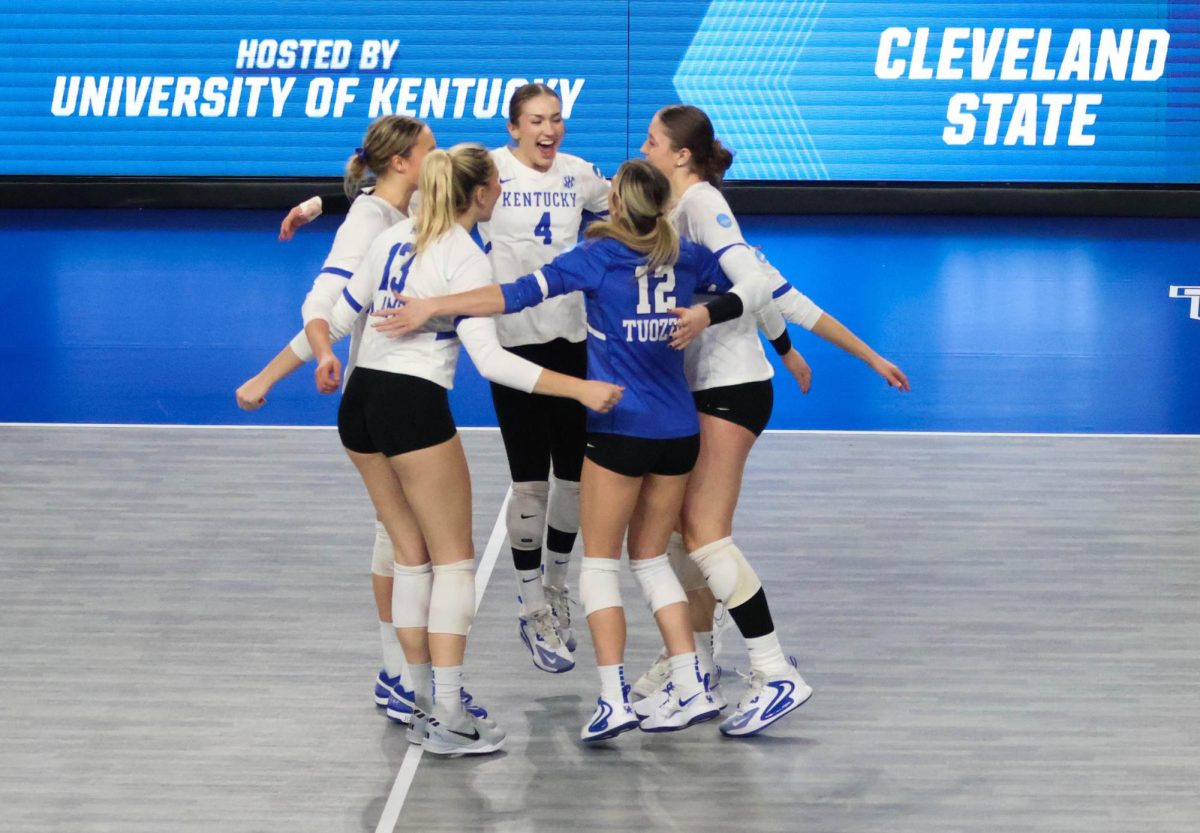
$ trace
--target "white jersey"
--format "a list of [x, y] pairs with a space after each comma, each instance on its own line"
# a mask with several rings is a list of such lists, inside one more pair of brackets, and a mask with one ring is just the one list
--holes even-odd
[[[763, 352], [757, 329], [762, 325], [773, 337], [784, 330], [783, 317], [811, 330], [822, 311], [791, 286], [760, 254], [753, 255], [727, 202], [719, 190], [706, 181], [690, 186], [672, 210], [671, 219], [681, 236], [706, 247], [719, 258], [722, 268], [735, 281], [748, 279], [756, 272], [770, 282], [774, 303], [757, 315], [747, 314], [728, 322], [705, 329], [685, 351], [685, 368], [690, 388], [694, 391], [767, 380], [773, 376], [773, 368]], [[697, 296], [698, 303], [708, 300]]]
[[[341, 338], [373, 310], [397, 306], [394, 291], [421, 298], [454, 294], [492, 285], [492, 273], [487, 257], [459, 223], [414, 256], [415, 224], [410, 218], [394, 226], [375, 239], [359, 269], [345, 286], [328, 319], [332, 339]], [[530, 393], [543, 369], [500, 349], [493, 318], [432, 319], [423, 329], [394, 339], [369, 326], [364, 331], [358, 357], [358, 367], [420, 377], [448, 389], [452, 388], [461, 338], [482, 375], [489, 379]]]
[[[406, 215], [384, 200], [364, 192], [353, 201], [346, 217], [340, 226], [328, 255], [303, 303], [301, 310], [304, 325], [316, 318], [328, 320], [335, 303], [363, 260], [371, 244], [382, 232], [404, 219]], [[357, 364], [357, 358], [365, 324], [360, 320], [352, 332], [345, 377], [347, 381], [352, 370]], [[311, 348], [302, 328], [290, 343], [291, 350], [305, 362], [313, 357]]]
[[[502, 192], [489, 222], [479, 224], [478, 228], [490, 260], [497, 284], [506, 284], [533, 272], [576, 244], [584, 211], [606, 216], [609, 184], [596, 167], [575, 156], [559, 152], [549, 170], [541, 172], [520, 162], [506, 146], [491, 152], [498, 169]], [[587, 337], [582, 295], [574, 293], [517, 313], [496, 318], [501, 342], [506, 347], [549, 342], [559, 337], [579, 343]]]

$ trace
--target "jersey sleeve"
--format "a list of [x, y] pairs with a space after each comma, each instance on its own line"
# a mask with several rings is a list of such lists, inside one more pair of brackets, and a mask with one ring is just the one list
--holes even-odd
[[328, 320], [334, 304], [361, 263], [372, 242], [390, 226], [389, 220], [365, 200], [355, 203], [347, 217], [338, 230], [328, 255], [301, 307], [302, 319], [305, 324], [317, 317]]
[[727, 203], [719, 193], [714, 191], [710, 196], [706, 195], [695, 207], [689, 210], [689, 218], [691, 222], [691, 236], [694, 242], [701, 244], [720, 257], [727, 251], [737, 246], [747, 246], [739, 225]]
[[581, 165], [580, 181], [583, 211], [595, 217], [607, 217], [609, 212], [608, 205], [608, 196], [611, 189], [611, 183], [603, 175], [597, 166], [584, 162]]
[[766, 277], [770, 285], [774, 308], [787, 320], [811, 331], [823, 314], [823, 310], [806, 296], [797, 290], [760, 252], [757, 257], [761, 271]]
[[480, 374], [490, 381], [528, 393], [532, 392], [542, 372], [543, 368], [502, 348], [499, 342], [494, 318], [461, 318], [456, 321], [455, 330]]
[[577, 246], [561, 254], [552, 261], [533, 273], [501, 286], [505, 301], [505, 313], [516, 312], [542, 302], [548, 298], [579, 291], [587, 292], [598, 288], [605, 270], [604, 246], [600, 242]]

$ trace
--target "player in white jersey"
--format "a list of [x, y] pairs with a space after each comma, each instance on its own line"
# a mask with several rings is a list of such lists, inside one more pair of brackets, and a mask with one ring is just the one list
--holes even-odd
[[[611, 192], [612, 220], [589, 227], [586, 242], [515, 282], [466, 293], [419, 299], [401, 295], [402, 306], [374, 313], [392, 319], [379, 330], [406, 334], [438, 315], [511, 313], [577, 291], [586, 297], [590, 378], [623, 384], [626, 395], [610, 415], [589, 415], [581, 504], [585, 552], [579, 584], [600, 672], [602, 691], [592, 716], [580, 734], [585, 743], [607, 740], [636, 727], [648, 732], [677, 731], [720, 714], [700, 674], [686, 597], [665, 551], [683, 501], [686, 481], [700, 449], [699, 424], [679, 347], [710, 323], [728, 321], [770, 302], [771, 289], [765, 276], [755, 272], [734, 288], [711, 251], [679, 237], [666, 214], [672, 191], [667, 178], [645, 159], [622, 164]], [[638, 718], [628, 702], [623, 670], [626, 624], [618, 583], [619, 559], [626, 538], [632, 567], [670, 652], [671, 686]], [[699, 287], [723, 294], [696, 308], [689, 308]]]
[[[305, 324], [317, 317], [327, 317], [352, 275], [356, 272], [372, 241], [387, 228], [404, 219], [415, 200], [421, 162], [436, 145], [432, 132], [422, 121], [404, 116], [388, 115], [375, 120], [364, 135], [362, 144], [348, 160], [343, 184], [347, 195], [354, 196], [368, 173], [373, 177], [374, 186], [365, 190], [353, 203], [301, 308]], [[383, 665], [374, 683], [374, 699], [393, 719], [406, 723], [411, 713], [411, 681], [401, 681], [404, 665], [403, 654], [392, 624], [392, 567], [395, 551], [383, 525], [377, 519], [371, 569], [373, 592], [377, 608]], [[249, 411], [262, 407], [272, 386], [304, 364], [313, 355], [302, 329], [266, 367], [236, 390], [238, 406]], [[352, 333], [347, 377], [354, 365], [362, 335], [361, 325]]]
[[[673, 541], [673, 561], [699, 613], [692, 626], [711, 631], [711, 611], [717, 598], [725, 605], [749, 647], [751, 666], [750, 686], [732, 715], [721, 724], [722, 733], [736, 737], [756, 734], [802, 705], [813, 692], [782, 652], [760, 580], [732, 539], [732, 524], [747, 458], [758, 435], [766, 426], [772, 406], [771, 367], [752, 328], [735, 323], [705, 331], [688, 350], [687, 367], [701, 422], [701, 450], [685, 496], [681, 518], [682, 537]], [[732, 161], [732, 154], [716, 140], [708, 116], [696, 107], [675, 104], [659, 111], [652, 120], [641, 152], [671, 180], [676, 202], [672, 217], [681, 235], [717, 252], [739, 252], [736, 262], [721, 261], [727, 272], [765, 270], [776, 281], [776, 302], [786, 317], [865, 362], [893, 387], [908, 391], [909, 382], [901, 371], [797, 291], [747, 246], [728, 204], [717, 188]], [[653, 691], [654, 669], [639, 683]], [[807, 375], [793, 369], [807, 393]], [[699, 642], [709, 642], [708, 634], [701, 630]], [[786, 364], [797, 359], [784, 350]]]
[[[585, 441], [585, 411], [575, 403], [492, 385], [491, 390], [514, 486], [506, 517], [508, 539], [518, 582], [518, 631], [537, 669], [559, 674], [572, 668], [575, 642], [571, 625], [567, 574], [579, 522], [579, 481]], [[517, 89], [510, 100], [508, 128], [513, 144], [492, 151], [504, 190], [490, 220], [478, 226], [498, 284], [508, 283], [548, 262], [575, 243], [589, 216], [606, 216], [609, 184], [593, 164], [559, 151], [565, 131], [559, 94], [545, 84], [530, 83]], [[586, 349], [582, 299], [577, 293], [498, 320], [499, 337], [504, 347], [544, 367], [581, 377], [586, 374]], [[342, 200], [315, 197], [293, 208], [281, 224], [281, 240], [325, 210], [341, 210]]]
[[[471, 537], [471, 487], [466, 460], [449, 407], [447, 390], [451, 387], [461, 338], [479, 371], [489, 380], [546, 395], [571, 397], [599, 412], [608, 411], [620, 398], [620, 387], [548, 371], [501, 349], [492, 319], [438, 320], [426, 329], [393, 339], [370, 327], [364, 332], [356, 369], [343, 394], [338, 421], [340, 439], [362, 477], [379, 516], [397, 546], [394, 569], [393, 618], [415, 686], [414, 724], [427, 751], [437, 754], [484, 754], [499, 750], [505, 735], [492, 723], [469, 714], [461, 701], [462, 664], [475, 604], [474, 549]], [[485, 148], [462, 144], [449, 151], [431, 151], [423, 162], [420, 183], [424, 198], [419, 218], [400, 222], [377, 239], [326, 320], [318, 316], [305, 327], [318, 360], [317, 389], [327, 393], [338, 389], [342, 367], [330, 348], [331, 336], [344, 336], [367, 311], [396, 305], [392, 293], [403, 291], [422, 298], [492, 285], [491, 265], [469, 235], [476, 222], [488, 219], [501, 192], [497, 170]]]
[[[585, 411], [574, 402], [530, 394], [493, 384], [491, 390], [513, 483], [506, 518], [508, 541], [518, 584], [518, 631], [538, 669], [559, 674], [573, 667], [575, 642], [570, 619], [567, 572], [579, 524], [579, 483], [585, 443]], [[491, 219], [478, 227], [498, 284], [507, 284], [545, 264], [576, 243], [587, 215], [606, 216], [609, 184], [594, 165], [559, 150], [565, 133], [561, 100], [554, 90], [543, 84], [528, 84], [516, 90], [510, 101], [508, 128], [513, 144], [492, 151], [504, 190]], [[582, 377], [586, 375], [587, 351], [582, 296], [575, 293], [496, 320], [500, 341], [509, 350], [547, 368]]]

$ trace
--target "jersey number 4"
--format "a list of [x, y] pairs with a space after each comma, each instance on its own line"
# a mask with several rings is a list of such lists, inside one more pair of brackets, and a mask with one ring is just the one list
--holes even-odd
[[550, 245], [552, 242], [552, 233], [550, 213], [545, 211], [534, 229], [533, 234], [542, 238], [545, 245]]
[[[650, 276], [646, 266], [640, 266], [635, 272], [635, 278], [638, 285], [639, 299], [636, 311], [639, 315], [666, 313], [677, 305], [674, 295], [667, 295], [675, 289], [676, 281], [673, 267], [668, 267]], [[651, 303], [651, 283], [654, 283], [653, 296], [653, 307]]]

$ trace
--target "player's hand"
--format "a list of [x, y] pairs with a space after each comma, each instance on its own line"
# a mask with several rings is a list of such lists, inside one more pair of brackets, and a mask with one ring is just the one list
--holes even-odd
[[588, 380], [583, 382], [578, 400], [588, 409], [601, 413], [606, 413], [614, 408], [619, 402], [623, 395], [623, 387], [605, 382]]
[[270, 385], [260, 382], [257, 376], [247, 381], [235, 391], [235, 395], [238, 407], [243, 410], [250, 411], [257, 410], [265, 404], [265, 397], [270, 389]]
[[315, 374], [316, 385], [319, 392], [325, 394], [336, 392], [339, 388], [341, 383], [341, 364], [335, 354], [331, 353], [319, 359]]
[[670, 343], [671, 347], [678, 350], [686, 348], [711, 322], [711, 317], [706, 305], [697, 305], [690, 308], [675, 308], [668, 311], [677, 318], [677, 326]]
[[305, 215], [300, 204], [291, 209], [282, 222], [279, 234], [278, 239], [285, 242], [290, 240], [299, 228], [311, 221], [312, 218]]
[[876, 357], [871, 363], [872, 369], [884, 378], [890, 386], [902, 391], [910, 391], [911, 389], [909, 382], [906, 376], [896, 365], [881, 357]]
[[371, 325], [381, 333], [390, 337], [398, 337], [419, 329], [424, 326], [435, 313], [434, 304], [431, 299], [414, 298], [397, 293], [393, 293], [402, 306], [374, 311], [371, 316], [380, 320]]
[[794, 378], [803, 394], [808, 394], [811, 388], [812, 370], [803, 357], [793, 348], [781, 357], [781, 361], [784, 366]]

